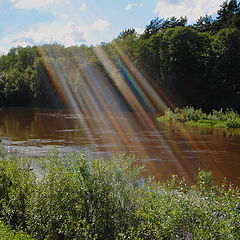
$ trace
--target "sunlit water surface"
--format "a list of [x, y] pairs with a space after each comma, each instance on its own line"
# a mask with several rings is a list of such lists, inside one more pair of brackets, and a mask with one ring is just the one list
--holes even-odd
[[[147, 173], [156, 177], [157, 180], [166, 180], [173, 174], [177, 174], [184, 177], [191, 183], [196, 181], [198, 168], [207, 169], [212, 171], [217, 183], [221, 183], [222, 179], [225, 177], [240, 187], [240, 135], [237, 136], [235, 131], [218, 130], [186, 126], [181, 124], [164, 124], [156, 121], [156, 116], [148, 114], [153, 124], [142, 123], [141, 113], [130, 113], [128, 112], [116, 113], [109, 117], [112, 125], [117, 124], [122, 126], [120, 130], [105, 128], [101, 122], [98, 124], [99, 119], [79, 114], [75, 114], [69, 110], [55, 110], [20, 108], [1, 108], [0, 113], [0, 136], [1, 144], [10, 152], [25, 156], [37, 157], [45, 154], [53, 148], [57, 148], [61, 153], [78, 152], [84, 150], [88, 158], [109, 158], [115, 153], [120, 151], [135, 154], [138, 159], [146, 165]], [[131, 130], [120, 131], [125, 126], [131, 126]], [[83, 122], [88, 123], [88, 130], [85, 123], [83, 127]], [[90, 128], [94, 125], [94, 129]]]

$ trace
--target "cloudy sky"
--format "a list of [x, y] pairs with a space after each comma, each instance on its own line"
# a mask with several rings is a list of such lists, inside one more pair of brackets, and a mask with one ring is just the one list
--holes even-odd
[[193, 23], [199, 16], [210, 15], [214, 15], [224, 0], [0, 0], [0, 53], [4, 53], [12, 47], [18, 46], [37, 45], [48, 43], [59, 43], [66, 46], [86, 44], [96, 44], [110, 41], [117, 36], [119, 32], [127, 28], [134, 28], [140, 33], [152, 18], [158, 17], [165, 18], [173, 16], [179, 17], [182, 16], [187, 16], [189, 20], [188, 23]]

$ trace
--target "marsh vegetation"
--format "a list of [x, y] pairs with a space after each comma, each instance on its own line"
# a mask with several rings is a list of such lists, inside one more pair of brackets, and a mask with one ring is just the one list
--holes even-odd
[[173, 121], [185, 123], [190, 125], [208, 127], [224, 128], [231, 129], [231, 128], [235, 129], [240, 128], [240, 115], [236, 112], [232, 110], [233, 109], [224, 111], [221, 108], [219, 111], [215, 110], [208, 114], [203, 112], [201, 109], [195, 109], [192, 107], [187, 107], [180, 109], [176, 108], [175, 110], [168, 109], [165, 111], [165, 115], [158, 118], [158, 120], [163, 122], [168, 121]]

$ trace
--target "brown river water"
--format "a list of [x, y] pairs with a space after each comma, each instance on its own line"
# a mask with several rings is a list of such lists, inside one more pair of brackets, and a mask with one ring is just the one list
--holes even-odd
[[119, 152], [125, 152], [135, 154], [138, 160], [146, 165], [147, 175], [155, 176], [157, 180], [165, 180], [170, 178], [171, 174], [177, 174], [186, 178], [189, 183], [196, 182], [198, 168], [211, 170], [215, 178], [216, 183], [221, 183], [224, 177], [236, 185], [240, 186], [240, 135], [235, 131], [194, 127], [187, 126], [183, 124], [166, 124], [156, 121], [156, 116], [148, 113], [131, 113], [127, 112], [115, 113], [104, 113], [102, 118], [81, 114], [68, 110], [58, 110], [27, 108], [0, 108], [0, 143], [7, 151], [23, 156], [35, 157], [44, 155], [53, 148], [57, 148], [61, 153], [80, 152], [83, 150], [88, 158], [109, 158], [113, 155]]

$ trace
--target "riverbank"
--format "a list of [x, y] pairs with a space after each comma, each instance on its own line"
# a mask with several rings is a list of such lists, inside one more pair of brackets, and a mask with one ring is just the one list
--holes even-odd
[[36, 160], [39, 167], [37, 173], [31, 168], [32, 160], [13, 156], [8, 156], [1, 150], [0, 159], [0, 212], [1, 220], [8, 224], [14, 229], [22, 230], [37, 239], [148, 239], [208, 239], [212, 238], [223, 239], [239, 239], [240, 231], [238, 227], [240, 223], [240, 214], [239, 210], [240, 202], [239, 190], [226, 182], [219, 186], [212, 186], [212, 174], [203, 170], [199, 170], [198, 183], [192, 186], [188, 186], [183, 179], [173, 176], [167, 183], [157, 183], [152, 180], [143, 179], [143, 169], [133, 157], [122, 154], [114, 157], [108, 161], [98, 159], [90, 161], [82, 154], [73, 154], [63, 155], [55, 151], [51, 152], [43, 158]]
[[187, 107], [180, 109], [176, 108], [173, 112], [170, 108], [165, 111], [165, 115], [158, 118], [159, 121], [162, 122], [172, 121], [185, 123], [189, 125], [205, 127], [223, 128], [226, 129], [240, 129], [240, 115], [236, 112], [232, 110], [228, 110], [224, 111], [222, 109], [218, 111], [214, 110], [209, 114], [204, 113], [201, 109], [195, 109], [192, 107]]

